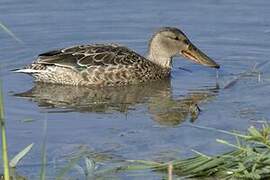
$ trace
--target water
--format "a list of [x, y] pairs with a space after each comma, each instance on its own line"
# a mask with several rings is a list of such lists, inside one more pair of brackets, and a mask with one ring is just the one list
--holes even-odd
[[[234, 139], [229, 136], [215, 132], [195, 128], [190, 125], [204, 126], [227, 130], [236, 130], [243, 131], [251, 125], [258, 125], [256, 121], [267, 120], [270, 114], [268, 97], [270, 76], [269, 68], [270, 64], [266, 63], [258, 69], [261, 73], [260, 82], [256, 73], [242, 75], [236, 83], [225, 89], [226, 84], [244, 72], [250, 70], [254, 65], [269, 61], [270, 35], [270, 2], [266, 0], [256, 1], [232, 1], [209, 0], [199, 3], [195, 1], [116, 1], [79, 1], [75, 3], [69, 0], [43, 1], [35, 1], [1, 0], [0, 5], [0, 18], [24, 43], [19, 44], [3, 32], [0, 33], [1, 45], [0, 49], [1, 77], [3, 81], [10, 158], [33, 141], [34, 149], [23, 159], [18, 168], [19, 173], [35, 180], [40, 172], [42, 144], [45, 130], [47, 135], [46, 141], [47, 159], [47, 179], [53, 179], [67, 162], [70, 157], [85, 151], [92, 158], [96, 158], [101, 169], [107, 166], [112, 166], [120, 160], [131, 159], [168, 160], [192, 155], [191, 148], [209, 155], [226, 151], [228, 148], [215, 142], [215, 138]], [[99, 42], [113, 42], [125, 45], [144, 55], [147, 49], [147, 42], [153, 32], [161, 26], [175, 26], [181, 28], [195, 44], [222, 66], [217, 83], [215, 70], [193, 64], [181, 58], [175, 58], [171, 79], [145, 85], [120, 88], [106, 88], [102, 90], [60, 86], [44, 86], [33, 83], [32, 78], [21, 74], [13, 74], [10, 70], [30, 63], [38, 54], [48, 50], [72, 45]], [[132, 179], [158, 179], [165, 175], [147, 171], [140, 174], [128, 173], [115, 174], [113, 178]], [[84, 178], [76, 170], [72, 170], [66, 176]], [[190, 72], [181, 70], [187, 68]]]

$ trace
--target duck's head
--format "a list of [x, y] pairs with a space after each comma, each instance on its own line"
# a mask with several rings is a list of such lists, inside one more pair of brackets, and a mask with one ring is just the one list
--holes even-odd
[[170, 67], [171, 65], [171, 61], [172, 57], [179, 55], [181, 55], [199, 64], [214, 68], [219, 68], [220, 66], [213, 60], [205, 54], [194, 45], [191, 42], [184, 33], [180, 30], [176, 28], [172, 27], [164, 27], [155, 33], [149, 43], [149, 47], [148, 58], [152, 61], [156, 62], [164, 67]]

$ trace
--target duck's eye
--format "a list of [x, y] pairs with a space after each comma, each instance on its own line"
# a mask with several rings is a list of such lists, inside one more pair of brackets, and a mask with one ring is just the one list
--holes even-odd
[[179, 40], [179, 37], [176, 37], [173, 39], [178, 40]]

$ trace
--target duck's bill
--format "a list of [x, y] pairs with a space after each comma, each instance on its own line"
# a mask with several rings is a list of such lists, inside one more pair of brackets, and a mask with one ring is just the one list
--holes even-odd
[[201, 64], [209, 67], [216, 68], [220, 68], [220, 66], [213, 60], [192, 44], [190, 42], [188, 49], [182, 50], [180, 53], [185, 57], [199, 64]]

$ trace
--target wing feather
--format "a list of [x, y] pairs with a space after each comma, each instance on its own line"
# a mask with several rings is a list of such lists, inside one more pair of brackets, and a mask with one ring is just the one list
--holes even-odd
[[77, 69], [87, 68], [93, 66], [99, 66], [124, 65], [132, 65], [139, 62], [143, 60], [144, 58], [135, 52], [125, 47], [113, 44], [95, 44], [93, 45], [83, 45], [60, 49], [47, 52], [39, 55], [36, 63], [45, 64], [49, 64], [58, 66], [62, 66], [70, 68]]

